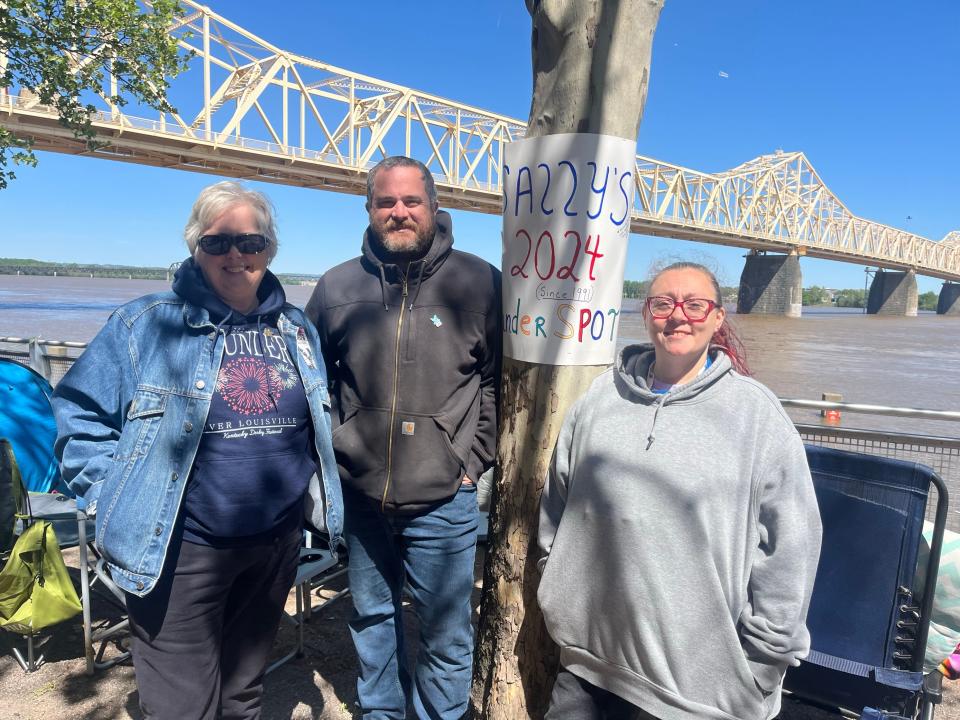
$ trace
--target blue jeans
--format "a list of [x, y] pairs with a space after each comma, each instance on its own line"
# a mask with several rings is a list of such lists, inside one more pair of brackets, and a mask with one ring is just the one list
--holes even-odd
[[[471, 623], [471, 595], [479, 513], [475, 485], [464, 485], [452, 498], [416, 514], [384, 514], [372, 500], [345, 489], [345, 534], [349, 555], [349, 582], [355, 610], [350, 626], [360, 665], [358, 695], [363, 717], [368, 720], [404, 720], [409, 699], [418, 718], [425, 720], [459, 720], [466, 715], [471, 681], [473, 638]], [[413, 603], [420, 625], [419, 645], [412, 681], [404, 652], [401, 595], [405, 587]]]

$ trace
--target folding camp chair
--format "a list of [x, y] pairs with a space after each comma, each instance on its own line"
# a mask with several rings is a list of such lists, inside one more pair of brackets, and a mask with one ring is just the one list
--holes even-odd
[[345, 588], [336, 592], [315, 606], [313, 605], [311, 591], [345, 574], [347, 570], [341, 561], [335, 549], [324, 546], [314, 547], [312, 533], [307, 533], [307, 546], [301, 548], [298, 567], [294, 585], [296, 601], [296, 611], [294, 615], [284, 614], [285, 619], [296, 627], [297, 636], [295, 648], [266, 667], [266, 673], [270, 673], [295, 657], [302, 657], [304, 653], [304, 624], [308, 622], [313, 612], [324, 608], [348, 594], [350, 589]]
[[[787, 671], [784, 687], [796, 697], [858, 713], [863, 720], [914, 718], [919, 711], [921, 717], [932, 718], [934, 705], [939, 702], [939, 673], [923, 677], [923, 661], [947, 510], [947, 490], [935, 471], [921, 464], [808, 445], [807, 453], [824, 527], [820, 561], [807, 620], [813, 650], [800, 666]], [[925, 510], [932, 484], [937, 490], [936, 518], [926, 572], [927, 586], [919, 588], [915, 579]]]
[[[121, 647], [120, 652], [104, 661], [105, 650], [112, 643], [117, 644], [128, 631], [122, 591], [113, 584], [92, 543], [95, 531], [93, 519], [77, 507], [75, 499], [61, 494], [27, 492], [16, 476], [17, 462], [11, 444], [5, 439], [0, 439], [0, 498], [6, 498], [7, 487], [13, 498], [18, 493], [26, 495], [29, 508], [29, 522], [41, 520], [51, 523], [61, 550], [77, 546], [79, 555], [80, 593], [87, 674], [92, 674], [97, 669], [105, 669], [129, 658], [129, 651]], [[119, 619], [113, 622], [102, 620], [94, 628], [92, 617], [92, 590], [100, 584], [108, 591], [118, 610]], [[14, 651], [19, 663], [29, 672], [35, 670], [43, 660], [35, 654], [34, 636], [27, 636], [27, 660], [18, 651]]]
[[[84, 511], [76, 509], [76, 522], [79, 537], [80, 567], [82, 594], [84, 644], [87, 674], [92, 675], [98, 670], [107, 669], [132, 657], [130, 651], [122, 641], [129, 636], [129, 620], [126, 613], [125, 594], [112, 580], [104, 560], [97, 552], [93, 542], [95, 527], [93, 519], [88, 517]], [[121, 615], [114, 621], [102, 620], [94, 628], [92, 608], [93, 589], [99, 586], [107, 591], [107, 599], [112, 602]], [[118, 652], [105, 660], [105, 652], [113, 644]]]
[[[129, 621], [125, 609], [125, 593], [112, 581], [104, 559], [98, 555], [92, 542], [93, 522], [80, 510], [75, 510], [79, 538], [84, 638], [87, 674], [93, 675], [95, 671], [109, 668], [130, 658], [130, 650], [122, 644], [129, 635]], [[309, 621], [311, 614], [348, 594], [349, 589], [342, 589], [315, 606], [310, 599], [313, 588], [324, 585], [346, 573], [346, 567], [342, 565], [336, 552], [325, 547], [303, 547], [300, 551], [299, 565], [295, 579], [296, 614], [284, 616], [298, 629], [295, 648], [269, 666], [268, 673], [295, 657], [302, 657], [304, 650], [304, 623]], [[113, 622], [102, 620], [96, 628], [92, 619], [92, 589], [99, 585], [108, 592], [108, 598], [121, 610], [121, 616]], [[105, 652], [113, 644], [117, 652], [105, 660]]]
[[[43, 656], [36, 653], [36, 640], [38, 633], [67, 619], [81, 609], [60, 553], [61, 549], [75, 543], [77, 532], [68, 532], [64, 538], [57, 535], [57, 522], [63, 520], [75, 522], [76, 513], [67, 509], [76, 502], [64, 496], [27, 492], [22, 480], [16, 454], [9, 440], [0, 437], [0, 495], [3, 505], [16, 507], [16, 524], [4, 529], [1, 550], [5, 562], [16, 563], [5, 567], [2, 593], [4, 629], [20, 634], [28, 641], [26, 659], [18, 648], [13, 648], [14, 657], [26, 672], [33, 672], [43, 663]], [[13, 518], [5, 512], [5, 522]], [[14, 544], [17, 535], [22, 537]]]

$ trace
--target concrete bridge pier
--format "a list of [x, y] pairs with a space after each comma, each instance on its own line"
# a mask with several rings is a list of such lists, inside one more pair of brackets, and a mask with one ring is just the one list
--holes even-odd
[[960, 283], [945, 282], [941, 290], [938, 298], [937, 313], [943, 315], [960, 316]]
[[740, 280], [737, 305], [737, 314], [766, 314], [800, 318], [802, 305], [802, 276], [798, 255], [793, 253], [789, 255], [763, 254], [753, 252], [747, 256]]
[[895, 271], [877, 270], [871, 284], [867, 300], [867, 314], [874, 314], [908, 316], [917, 316], [918, 300], [918, 292], [915, 271]]

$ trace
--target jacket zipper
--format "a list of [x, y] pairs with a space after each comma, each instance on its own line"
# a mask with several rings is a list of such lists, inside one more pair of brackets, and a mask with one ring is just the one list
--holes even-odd
[[404, 275], [402, 285], [402, 298], [398, 320], [395, 351], [395, 364], [393, 393], [390, 420], [388, 428], [388, 438], [387, 457], [386, 478], [381, 503], [381, 511], [385, 511], [385, 505], [392, 474], [392, 452], [398, 393], [398, 382], [401, 344], [402, 330], [404, 314], [408, 292], [408, 288], [406, 275]]

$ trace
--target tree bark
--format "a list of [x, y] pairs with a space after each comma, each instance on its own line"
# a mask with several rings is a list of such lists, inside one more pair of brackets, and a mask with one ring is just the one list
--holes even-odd
[[[546, 711], [560, 654], [548, 635], [535, 597], [538, 583], [536, 536], [539, 500], [559, 428], [568, 408], [605, 366], [545, 366], [504, 358], [501, 393], [499, 444], [475, 661], [472, 703], [474, 717], [492, 720], [540, 719]], [[664, 0], [525, 0], [533, 21], [532, 43], [534, 87], [527, 137], [574, 132], [603, 134], [636, 140], [647, 92], [652, 41]], [[583, 568], [583, 576], [570, 578], [571, 585], [590, 581], [588, 568]]]

